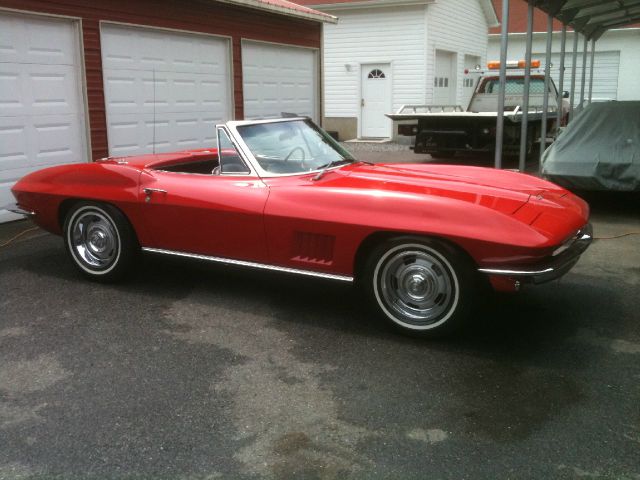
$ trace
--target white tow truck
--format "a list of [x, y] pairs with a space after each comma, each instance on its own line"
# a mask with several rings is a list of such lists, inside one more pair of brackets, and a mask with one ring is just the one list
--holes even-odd
[[[495, 151], [499, 80], [499, 62], [488, 62], [488, 71], [483, 71], [478, 67], [471, 71], [464, 71], [468, 75], [477, 75], [474, 92], [466, 109], [459, 105], [403, 105], [398, 112], [386, 115], [397, 123], [399, 135], [416, 137], [412, 147], [415, 153], [425, 153], [442, 158], [451, 157], [458, 151], [477, 152], [491, 152]], [[518, 153], [520, 146], [524, 81], [524, 61], [509, 61], [507, 67], [505, 94], [504, 131], [503, 151], [506, 155]], [[544, 71], [532, 69], [530, 79], [530, 90], [528, 114], [527, 145], [527, 154], [533, 154], [539, 147], [545, 85]], [[547, 132], [552, 132], [556, 128], [557, 118], [558, 93], [552, 79], [550, 79], [547, 118]], [[562, 118], [565, 119], [568, 112], [568, 102], [564, 93], [562, 105]], [[541, 63], [535, 59], [530, 67], [539, 69]]]

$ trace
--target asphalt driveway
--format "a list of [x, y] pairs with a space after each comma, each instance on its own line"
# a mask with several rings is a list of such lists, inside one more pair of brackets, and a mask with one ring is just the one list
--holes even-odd
[[[366, 314], [348, 286], [322, 281], [146, 256], [137, 273], [120, 285], [102, 285], [84, 281], [66, 259], [60, 239], [34, 230], [0, 250], [0, 479], [33, 478], [39, 479], [388, 478], [490, 479], [503, 478], [577, 478], [640, 479], [640, 235], [596, 241], [571, 273], [558, 282], [531, 288], [515, 296], [498, 296], [476, 315], [474, 328], [464, 337], [439, 342], [414, 340], [393, 334]], [[626, 196], [593, 197], [595, 235], [607, 237], [640, 230], [639, 198]], [[0, 227], [0, 244], [29, 226], [25, 222]]]

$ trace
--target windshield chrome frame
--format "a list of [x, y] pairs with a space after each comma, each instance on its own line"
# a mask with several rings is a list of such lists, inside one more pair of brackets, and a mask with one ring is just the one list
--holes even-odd
[[220, 146], [219, 139], [221, 130], [225, 132], [233, 146], [240, 156], [244, 164], [249, 168], [250, 172], [234, 172], [226, 173], [220, 172], [219, 176], [232, 177], [236, 176], [243, 177], [260, 177], [260, 175], [255, 168], [253, 163], [248, 161], [246, 154], [241, 149], [231, 130], [224, 124], [218, 124], [216, 127], [216, 139], [218, 154], [218, 165], [221, 166], [220, 157]]
[[[245, 162], [250, 165], [250, 168], [257, 173], [259, 177], [263, 178], [282, 177], [308, 175], [312, 175], [324, 170], [333, 170], [347, 165], [337, 165], [328, 169], [326, 168], [319, 168], [312, 170], [290, 173], [276, 173], [270, 172], [262, 168], [259, 162], [255, 157], [237, 129], [237, 127], [260, 124], [300, 121], [311, 120], [307, 117], [289, 117], [287, 118], [281, 118], [262, 120], [229, 121], [225, 124], [221, 125], [216, 125], [216, 128], [225, 127], [232, 140], [236, 145], [240, 153], [244, 158]], [[353, 159], [350, 163], [354, 163], [358, 160]]]

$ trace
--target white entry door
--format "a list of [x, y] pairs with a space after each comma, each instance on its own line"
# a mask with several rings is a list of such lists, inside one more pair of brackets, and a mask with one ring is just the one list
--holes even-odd
[[101, 40], [109, 155], [128, 155], [212, 147], [216, 145], [215, 126], [232, 118], [231, 101], [231, 84], [229, 40], [212, 36], [104, 23], [101, 27]]
[[455, 54], [451, 52], [436, 50], [436, 61], [434, 81], [434, 86], [433, 105], [451, 105], [456, 103]]
[[392, 107], [391, 94], [391, 68], [390, 64], [369, 64], [361, 66], [361, 83], [362, 87], [361, 110], [361, 137], [368, 138], [387, 138], [391, 136], [392, 121], [384, 115], [391, 112]]
[[13, 200], [10, 190], [16, 180], [35, 170], [58, 164], [87, 161], [83, 95], [80, 67], [79, 37], [76, 24], [72, 21], [35, 15], [24, 15], [2, 12], [0, 15], [0, 222], [12, 220], [20, 217], [1, 209], [5, 205]]

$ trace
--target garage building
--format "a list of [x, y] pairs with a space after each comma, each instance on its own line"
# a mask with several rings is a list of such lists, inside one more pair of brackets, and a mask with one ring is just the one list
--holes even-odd
[[[320, 55], [322, 23], [335, 21], [335, 17], [283, 0], [189, 0], [137, 1], [113, 0], [92, 3], [79, 0], [0, 0], [0, 208], [12, 200], [10, 188], [17, 179], [33, 170], [57, 164], [88, 161], [104, 157], [207, 147], [215, 143], [215, 124], [232, 119], [277, 117], [284, 111], [320, 119]], [[0, 209], [0, 222], [17, 218]]]

